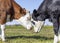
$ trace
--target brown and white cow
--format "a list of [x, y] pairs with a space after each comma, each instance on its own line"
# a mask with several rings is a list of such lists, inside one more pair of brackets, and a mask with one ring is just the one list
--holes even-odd
[[17, 21], [21, 23], [21, 26], [22, 24], [25, 28], [30, 29], [32, 26], [30, 21], [31, 21], [30, 15], [29, 11], [28, 11], [20, 6], [13, 0], [0, 0], [0, 23], [1, 29], [1, 33], [0, 38], [1, 36], [2, 41], [5, 41], [4, 28], [5, 30], [5, 23], [7, 22], [7, 18], [10, 19], [11, 22], [14, 18], [16, 21]]

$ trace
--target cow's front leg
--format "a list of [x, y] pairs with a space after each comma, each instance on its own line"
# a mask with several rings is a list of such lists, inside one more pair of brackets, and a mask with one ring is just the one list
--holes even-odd
[[59, 20], [59, 30], [58, 35], [59, 33], [58, 37], [59, 35], [59, 42], [60, 40], [60, 17]]
[[58, 43], [58, 37], [59, 25], [59, 20], [57, 18], [53, 18], [53, 22], [54, 32], [54, 43]]
[[60, 40], [60, 24], [59, 26], [59, 30], [58, 35], [59, 33], [58, 38], [59, 36], [59, 42]]
[[2, 41], [5, 41], [4, 29], [5, 29], [5, 24], [2, 24], [1, 27], [1, 37]]

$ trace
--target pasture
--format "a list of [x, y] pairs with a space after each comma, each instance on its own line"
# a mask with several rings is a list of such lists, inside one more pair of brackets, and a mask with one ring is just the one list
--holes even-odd
[[20, 26], [6, 26], [5, 32], [6, 40], [7, 41], [3, 42], [0, 40], [0, 43], [53, 43], [53, 36], [54, 32], [53, 31], [53, 27], [51, 26], [44, 26], [42, 30], [40, 30], [42, 31], [38, 33], [34, 33], [32, 28], [32, 30], [26, 30], [24, 27]]

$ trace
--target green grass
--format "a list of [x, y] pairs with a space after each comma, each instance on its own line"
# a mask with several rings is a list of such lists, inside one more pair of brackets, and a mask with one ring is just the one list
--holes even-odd
[[32, 28], [32, 30], [26, 30], [24, 27], [20, 26], [6, 26], [5, 34], [6, 40], [7, 41], [3, 42], [0, 40], [0, 43], [53, 43], [53, 34], [54, 36], [53, 27], [51, 26], [44, 26], [42, 30], [38, 33], [34, 33]]

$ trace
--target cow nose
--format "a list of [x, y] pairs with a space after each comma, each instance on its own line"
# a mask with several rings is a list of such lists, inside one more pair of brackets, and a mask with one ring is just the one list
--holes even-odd
[[32, 30], [32, 27], [29, 29]]
[[33, 21], [30, 22], [34, 25], [35, 25], [35, 22]]

